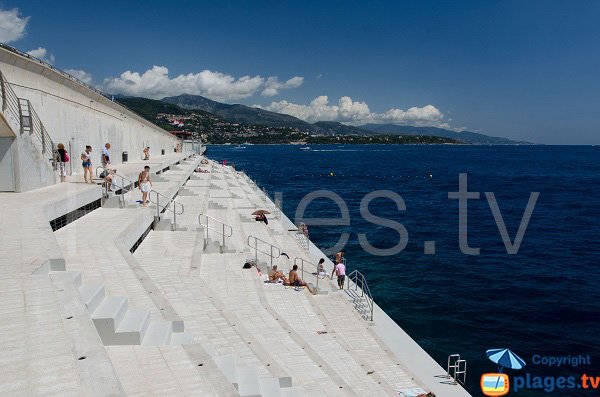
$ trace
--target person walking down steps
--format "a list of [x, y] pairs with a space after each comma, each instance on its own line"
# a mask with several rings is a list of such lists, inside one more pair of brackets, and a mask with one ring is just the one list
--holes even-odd
[[153, 186], [150, 177], [150, 166], [145, 166], [143, 171], [139, 174], [138, 179], [138, 186], [142, 194], [142, 207], [147, 207], [148, 199], [148, 195], [150, 191]]

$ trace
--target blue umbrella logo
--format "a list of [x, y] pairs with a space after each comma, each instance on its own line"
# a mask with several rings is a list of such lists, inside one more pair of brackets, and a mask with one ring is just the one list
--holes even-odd
[[499, 365], [499, 372], [502, 373], [503, 368], [507, 368], [514, 369], [518, 370], [523, 368], [526, 364], [524, 360], [508, 349], [490, 349], [486, 351], [487, 357], [493, 362]]

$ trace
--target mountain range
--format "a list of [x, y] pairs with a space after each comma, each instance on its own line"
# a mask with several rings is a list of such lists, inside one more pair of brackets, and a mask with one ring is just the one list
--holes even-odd
[[528, 142], [516, 141], [504, 138], [490, 136], [472, 131], [456, 131], [435, 127], [428, 127], [386, 124], [368, 124], [357, 126], [351, 126], [331, 121], [319, 121], [312, 124], [290, 115], [277, 113], [258, 108], [237, 104], [226, 104], [214, 101], [199, 95], [184, 94], [179, 96], [165, 97], [160, 101], [166, 104], [175, 105], [183, 109], [210, 113], [231, 123], [277, 127], [289, 127], [319, 135], [374, 135], [378, 134], [422, 136], [437, 136], [455, 139], [466, 143], [477, 144], [528, 144]]

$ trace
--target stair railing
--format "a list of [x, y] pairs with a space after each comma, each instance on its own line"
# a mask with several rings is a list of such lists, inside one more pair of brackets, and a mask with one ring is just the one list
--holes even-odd
[[[184, 205], [167, 196], [155, 190], [151, 190], [149, 193], [148, 198], [150, 202], [156, 205], [157, 209], [157, 219], [160, 219], [160, 214], [168, 210], [173, 213], [173, 223], [176, 229], [177, 215], [182, 215], [184, 212]], [[160, 204], [161, 197], [166, 200], [166, 204]], [[154, 194], [156, 199], [154, 202], [152, 198], [152, 194]], [[168, 207], [172, 204], [172, 208]]]
[[2, 112], [8, 111], [15, 120], [19, 122], [19, 129], [20, 127], [20, 123], [19, 100], [9, 83], [7, 81], [3, 73], [0, 70], [0, 88], [2, 103]]
[[316, 275], [316, 293], [318, 293], [319, 285], [319, 281], [320, 277], [319, 273], [318, 266], [317, 266], [311, 262], [299, 257], [294, 258], [294, 264], [298, 266], [298, 262], [300, 262], [300, 266], [303, 281], [306, 281], [304, 277], [304, 265], [305, 263], [315, 268], [316, 269], [316, 273], [314, 273], [310, 272], [310, 275]]
[[[137, 187], [137, 183], [119, 174], [115, 173], [114, 172], [111, 186], [116, 188], [114, 190], [115, 195], [119, 198], [121, 208], [125, 208], [125, 195]], [[108, 169], [104, 167], [100, 166], [96, 168], [96, 176], [101, 179], [104, 179], [104, 183], [103, 184], [105, 197], [107, 197], [109, 188], [108, 184], [105, 179], [106, 178], [101, 177], [98, 171], [103, 169], [104, 174], [107, 175]], [[120, 186], [118, 181], [120, 180]]]
[[[161, 219], [161, 214], [168, 210], [174, 214], [173, 222], [176, 229], [177, 216], [184, 214], [184, 205], [176, 200], [154, 190], [151, 190], [148, 195], [148, 200], [152, 203], [156, 205], [157, 211], [156, 218]], [[125, 194], [126, 194], [138, 187], [138, 183], [131, 180], [119, 174], [115, 173], [114, 172], [113, 177], [112, 185], [120, 189], [115, 189], [115, 195], [119, 197], [121, 207], [125, 208]], [[99, 178], [98, 170], [103, 169], [106, 175], [108, 169], [101, 167], [96, 167], [96, 174]], [[105, 180], [105, 193], [108, 197], [108, 184]], [[161, 205], [161, 197], [165, 199]], [[121, 181], [120, 187], [116, 181]], [[153, 199], [153, 193], [156, 199]], [[172, 208], [169, 207], [173, 203]]]
[[[247, 243], [250, 247], [254, 249], [255, 253], [255, 263], [258, 264], [258, 251], [270, 257], [270, 266], [269, 271], [273, 266], [273, 259], [279, 258], [281, 254], [281, 250], [277, 247], [255, 236], [250, 235], [247, 239]], [[258, 242], [260, 242], [268, 246], [269, 246], [269, 251], [264, 251], [258, 248]], [[254, 245], [250, 243], [254, 241]]]
[[[347, 291], [352, 292], [355, 297], [360, 298], [364, 298], [367, 304], [368, 308], [370, 312], [370, 321], [373, 321], [374, 302], [370, 291], [365, 278], [364, 275], [357, 270], [355, 270], [346, 276], [348, 280], [347, 287]], [[358, 294], [360, 289], [360, 296]]]
[[[198, 217], [199, 224], [206, 230], [206, 237], [204, 241], [204, 249], [206, 249], [208, 243], [209, 231], [211, 230], [218, 234], [222, 236], [221, 254], [225, 246], [225, 239], [231, 237], [233, 233], [233, 230], [231, 226], [223, 222], [204, 213], [200, 213]], [[212, 227], [209, 220], [213, 220], [212, 224], [217, 224], [217, 227]], [[207, 222], [203, 222], [203, 218], [205, 218]]]
[[2, 98], [2, 108], [3, 114], [6, 110], [18, 123], [19, 131], [21, 135], [27, 132], [31, 137], [35, 136], [40, 143], [41, 151], [42, 155], [47, 156], [52, 165], [53, 169], [57, 169], [57, 158], [56, 147], [39, 117], [33, 108], [29, 100], [18, 98], [14, 91], [2, 72], [0, 72], [0, 90]]

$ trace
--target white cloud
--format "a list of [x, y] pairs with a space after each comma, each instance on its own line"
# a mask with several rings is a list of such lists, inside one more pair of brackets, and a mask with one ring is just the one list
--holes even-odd
[[65, 72], [75, 77], [80, 80], [89, 85], [93, 84], [93, 79], [91, 74], [83, 70], [73, 69], [66, 69]]
[[271, 97], [279, 94], [279, 90], [284, 89], [296, 88], [302, 85], [304, 78], [302, 77], [296, 76], [283, 83], [279, 83], [278, 77], [270, 77], [266, 80], [264, 89], [260, 95], [265, 96]]
[[103, 89], [111, 93], [146, 97], [159, 99], [168, 96], [180, 95], [185, 93], [205, 96], [214, 100], [221, 101], [235, 100], [249, 97], [262, 89], [275, 96], [279, 89], [295, 88], [302, 83], [303, 77], [294, 77], [283, 83], [279, 82], [276, 77], [270, 77], [266, 79], [260, 76], [244, 76], [237, 78], [223, 73], [204, 70], [198, 73], [181, 74], [173, 78], [169, 77], [168, 68], [163, 66], [153, 66], [152, 68], [142, 73], [127, 71], [118, 76], [105, 79]]
[[[309, 122], [324, 121], [334, 121], [343, 122], [348, 124], [381, 123], [407, 124], [422, 125], [440, 125], [444, 115], [433, 105], [427, 105], [423, 107], [413, 107], [405, 110], [393, 108], [383, 113], [379, 113], [371, 112], [368, 105], [364, 102], [353, 101], [350, 97], [346, 96], [341, 97], [337, 104], [330, 105], [329, 100], [327, 96], [319, 96], [312, 101], [307, 105], [296, 104], [285, 101], [273, 102], [269, 105], [261, 108], [275, 112], [288, 114]], [[256, 104], [255, 107], [262, 107]]]
[[26, 52], [30, 55], [46, 62], [50, 64], [54, 64], [55, 58], [52, 54], [49, 53], [47, 49], [42, 47], [38, 47], [37, 49], [34, 49]]
[[11, 10], [0, 10], [0, 42], [9, 43], [17, 40], [23, 37], [26, 26], [29, 20], [29, 17], [23, 18], [19, 16], [19, 10], [15, 8]]

